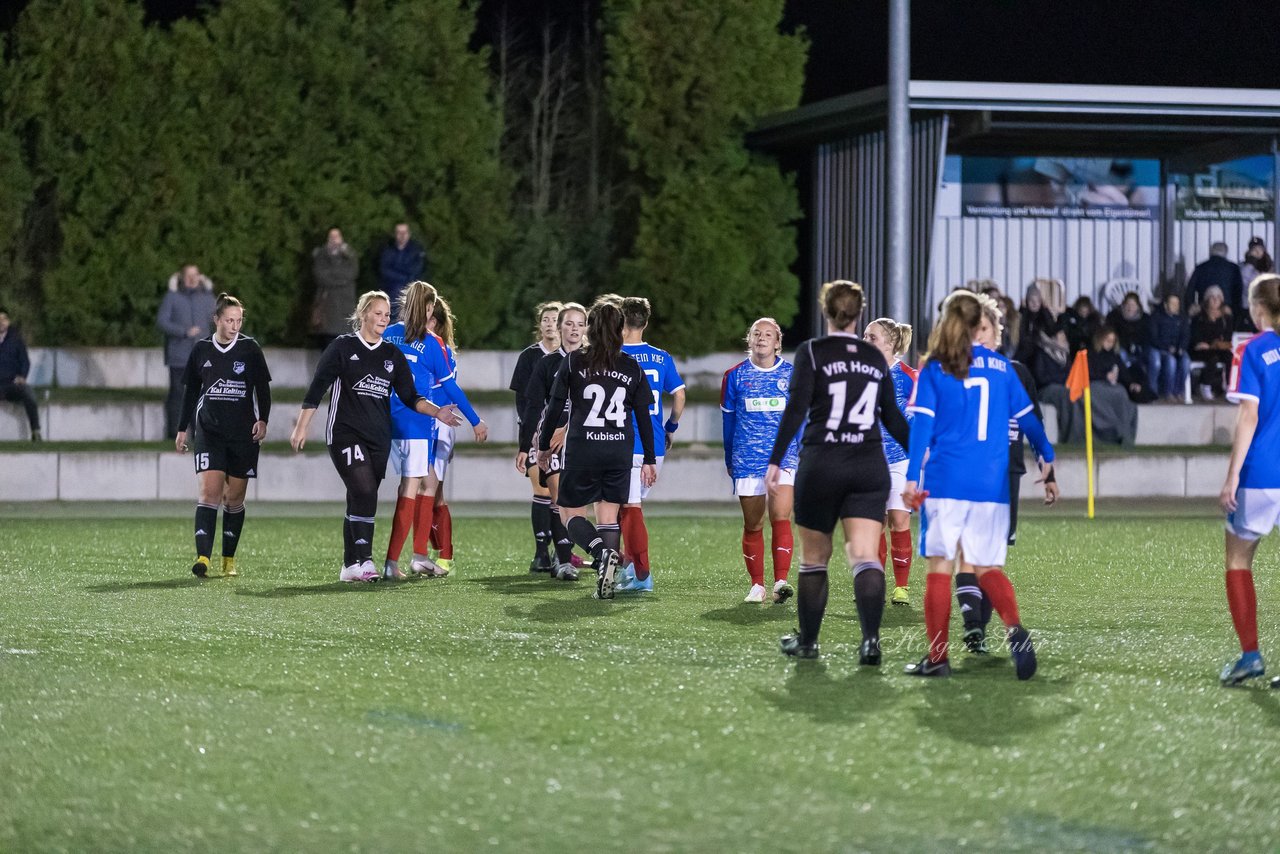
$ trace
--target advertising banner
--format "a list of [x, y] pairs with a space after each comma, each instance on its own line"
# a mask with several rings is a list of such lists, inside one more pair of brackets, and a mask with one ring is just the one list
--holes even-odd
[[964, 157], [960, 158], [961, 212], [963, 216], [1012, 218], [1029, 217], [1117, 220], [1154, 220], [1158, 217], [1160, 168], [1157, 160], [1051, 157]]

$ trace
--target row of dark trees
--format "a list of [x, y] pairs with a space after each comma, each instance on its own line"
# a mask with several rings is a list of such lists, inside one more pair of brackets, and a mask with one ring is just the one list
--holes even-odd
[[[0, 294], [41, 344], [154, 344], [153, 318], [168, 274], [190, 260], [247, 302], [253, 334], [273, 344], [301, 341], [310, 294], [310, 252], [331, 225], [341, 226], [352, 244], [372, 250], [394, 221], [407, 221], [431, 249], [434, 283], [453, 299], [467, 346], [512, 347], [527, 342], [533, 304], [549, 297], [583, 299], [605, 290], [646, 295], [655, 303], [655, 338], [680, 353], [707, 351], [740, 340], [750, 319], [768, 313], [786, 322], [795, 312], [795, 188], [772, 161], [744, 148], [743, 133], [762, 115], [792, 107], [799, 101], [805, 57], [804, 37], [779, 33], [782, 0], [703, 4], [672, 0], [582, 0], [581, 8], [538, 16], [517, 0], [491, 4], [479, 24], [475, 6], [455, 0], [228, 0], [199, 18], [162, 27], [146, 23], [140, 4], [118, 0], [34, 0], [8, 36], [0, 82]], [[372, 258], [365, 259], [366, 285], [375, 285]]]

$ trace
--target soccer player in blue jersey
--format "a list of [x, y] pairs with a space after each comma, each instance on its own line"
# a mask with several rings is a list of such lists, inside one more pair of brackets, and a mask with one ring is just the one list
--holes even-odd
[[[421, 484], [431, 473], [431, 444], [436, 419], [422, 415], [406, 406], [397, 394], [392, 393], [390, 403], [392, 433], [391, 454], [393, 465], [401, 476], [396, 507], [383, 570], [384, 578], [401, 579], [407, 577], [399, 568], [399, 558], [405, 542], [417, 519], [426, 514], [425, 533], [430, 530], [431, 502], [418, 499]], [[425, 282], [415, 281], [401, 292], [399, 314], [402, 319], [386, 328], [382, 338], [400, 349], [409, 365], [417, 392], [429, 400], [433, 399], [432, 387], [447, 385], [453, 392], [446, 403], [455, 402], [475, 429], [477, 440], [487, 439], [487, 429], [457, 385], [442, 342], [430, 332], [430, 324], [438, 295], [434, 287]], [[410, 568], [414, 574], [433, 577], [446, 575], [448, 570], [431, 561], [427, 553], [427, 532], [416, 538]]]
[[[895, 584], [890, 601], [896, 605], [909, 605], [908, 585], [913, 552], [910, 525], [911, 510], [900, 497], [906, 482], [907, 451], [889, 435], [882, 424], [882, 440], [890, 474], [891, 483], [886, 514], [886, 524], [892, 548], [886, 547], [884, 537], [880, 539], [880, 561], [884, 566], [891, 553]], [[913, 417], [906, 409], [914, 388], [917, 372], [900, 359], [909, 349], [912, 338], [912, 326], [886, 318], [879, 318], [869, 323], [864, 332], [864, 339], [881, 351], [890, 367], [890, 374], [899, 408], [910, 423]]]
[[[417, 514], [414, 521], [415, 547], [427, 538], [439, 554], [433, 561], [447, 573], [453, 568], [452, 515], [441, 488], [453, 457], [455, 434], [454, 427], [438, 423], [431, 441], [431, 472], [421, 481]], [[432, 385], [429, 398], [440, 405], [454, 402], [472, 425], [476, 440], [481, 443], [487, 440], [488, 428], [476, 413], [456, 382], [457, 368], [454, 333], [456, 319], [445, 298], [437, 297], [428, 328], [443, 347], [451, 379], [438, 380]]]
[[746, 339], [749, 357], [726, 372], [722, 380], [721, 403], [725, 464], [743, 513], [742, 552], [751, 583], [745, 603], [765, 602], [763, 522], [767, 511], [771, 524], [773, 583], [772, 599], [776, 603], [785, 602], [794, 592], [788, 580], [795, 545], [790, 521], [793, 505], [795, 471], [799, 460], [800, 434], [789, 445], [781, 462], [778, 488], [767, 492], [764, 479], [768, 469], [769, 456], [789, 397], [793, 366], [779, 355], [782, 345], [781, 328], [773, 318], [763, 317], [751, 324]]
[[[652, 390], [653, 401], [647, 412], [652, 420], [657, 472], [661, 472], [666, 448], [671, 445], [685, 406], [685, 385], [670, 354], [643, 341], [643, 337], [651, 315], [649, 300], [642, 297], [626, 297], [621, 304], [624, 320], [622, 352], [630, 356], [638, 363]], [[650, 592], [653, 588], [648, 551], [648, 534], [641, 505], [650, 490], [642, 482], [643, 451], [639, 430], [636, 429], [633, 450], [633, 462], [628, 502], [620, 509], [620, 524], [625, 566], [619, 577], [617, 592]], [[663, 394], [673, 396], [671, 417], [664, 420]], [[643, 413], [635, 413], [635, 417], [643, 417]]]
[[[1227, 514], [1225, 540], [1226, 591], [1230, 611], [1243, 654], [1223, 669], [1220, 680], [1228, 687], [1265, 674], [1258, 642], [1256, 595], [1252, 575], [1253, 562], [1260, 539], [1280, 524], [1280, 318], [1280, 276], [1268, 274], [1255, 278], [1249, 288], [1249, 310], [1252, 321], [1261, 332], [1237, 349], [1232, 368], [1228, 399], [1239, 405], [1228, 472], [1220, 494], [1220, 503]], [[1272, 680], [1271, 688], [1280, 688], [1280, 677]]]
[[[962, 570], [973, 573], [1008, 629], [1008, 639], [1018, 679], [1029, 679], [1038, 666], [1029, 634], [1022, 625], [1013, 588], [1004, 572], [1009, 524], [1008, 421], [1015, 417], [1040, 457], [1048, 504], [1058, 498], [1053, 469], [1054, 452], [1021, 384], [1006, 358], [975, 342], [984, 319], [981, 296], [962, 290], [953, 292], [942, 305], [942, 317], [930, 336], [928, 360], [921, 370], [909, 410], [914, 414], [904, 501], [915, 507], [923, 501], [923, 553], [929, 562], [924, 605], [928, 652], [921, 661], [906, 668], [908, 674], [923, 676], [949, 676], [948, 645], [952, 571], [957, 555], [962, 555]], [[929, 462], [921, 475], [927, 451]]]

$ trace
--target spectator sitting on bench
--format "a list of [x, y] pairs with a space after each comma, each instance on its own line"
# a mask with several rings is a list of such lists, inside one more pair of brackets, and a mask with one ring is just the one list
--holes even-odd
[[26, 413], [31, 433], [31, 442], [42, 441], [37, 402], [27, 382], [30, 366], [28, 351], [20, 333], [12, 327], [9, 315], [5, 308], [0, 308], [0, 399], [21, 403]]
[[1225, 304], [1223, 291], [1214, 285], [1205, 290], [1201, 312], [1190, 322], [1191, 357], [1205, 365], [1200, 372], [1200, 390], [1203, 400], [1212, 400], [1224, 394], [1226, 373], [1229, 369], [1232, 361], [1232, 338], [1234, 323], [1231, 311]]

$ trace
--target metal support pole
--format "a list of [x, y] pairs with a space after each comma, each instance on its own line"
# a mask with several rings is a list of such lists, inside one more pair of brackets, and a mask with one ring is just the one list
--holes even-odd
[[910, 59], [910, 0], [889, 0], [888, 111], [886, 166], [887, 176], [886, 194], [888, 251], [886, 258], [886, 280], [889, 316], [899, 320], [911, 319], [910, 230], [911, 205], [910, 184], [910, 136], [908, 94]]

